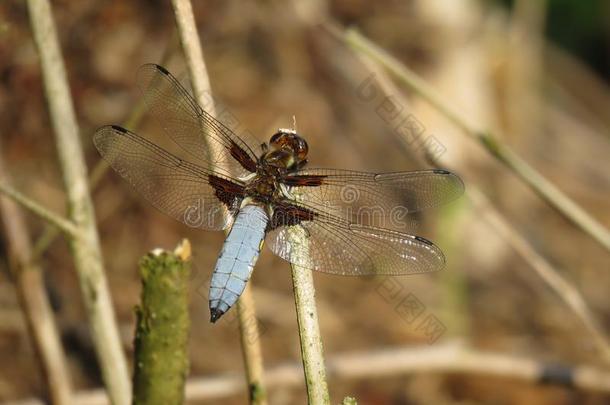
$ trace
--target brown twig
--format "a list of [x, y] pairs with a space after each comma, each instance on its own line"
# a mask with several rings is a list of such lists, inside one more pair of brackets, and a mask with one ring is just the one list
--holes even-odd
[[541, 105], [540, 93], [543, 74], [544, 63], [543, 58], [545, 22], [547, 11], [547, 0], [532, 1], [526, 0], [516, 0], [511, 15], [506, 53], [506, 89], [507, 133], [524, 138], [540, 133], [543, 126], [544, 116], [544, 110]]
[[25, 196], [18, 191], [14, 189], [4, 181], [0, 179], [0, 192], [12, 200], [44, 220], [56, 227], [56, 228], [70, 237], [75, 238], [79, 238], [81, 234], [79, 229], [71, 222], [60, 215], [49, 210], [44, 206]]
[[[349, 380], [380, 378], [388, 378], [421, 373], [458, 374], [468, 376], [491, 377], [522, 381], [534, 384], [551, 384], [570, 387], [585, 391], [604, 393], [610, 393], [610, 372], [587, 365], [549, 364], [535, 359], [530, 356], [514, 356], [499, 352], [481, 351], [449, 342], [441, 345], [409, 347], [393, 347], [374, 351], [358, 352], [334, 355], [328, 359], [328, 371], [331, 378]], [[191, 379], [187, 382], [186, 391], [187, 400], [198, 401], [223, 398], [240, 393], [243, 386], [243, 378], [238, 374], [223, 375]], [[302, 383], [302, 366], [291, 361], [266, 370], [266, 379], [269, 387], [299, 387]], [[79, 405], [107, 405], [104, 394], [98, 390], [78, 393], [77, 397]], [[40, 405], [43, 403], [35, 399], [3, 405]]]
[[532, 247], [530, 243], [511, 226], [508, 220], [502, 216], [476, 187], [469, 187], [468, 196], [475, 206], [478, 212], [482, 212], [488, 222], [519, 254], [536, 272], [549, 287], [554, 290], [572, 311], [583, 323], [593, 338], [595, 344], [602, 354], [605, 361], [610, 364], [610, 343], [598, 321], [595, 317], [577, 288], [571, 284], [541, 255]]
[[49, 2], [45, 0], [27, 0], [32, 29], [41, 64], [45, 91], [56, 141], [64, 183], [66, 187], [70, 219], [81, 233], [80, 237], [70, 239], [81, 290], [91, 329], [91, 334], [100, 363], [103, 378], [113, 405], [126, 405], [130, 402], [131, 392], [129, 374], [118, 331], [110, 294], [105, 276], [95, 218], [87, 181], [86, 167], [80, 141], [78, 128], [62, 56]]
[[[51, 224], [47, 224], [42, 234], [35, 242], [32, 253], [32, 261], [36, 262], [48, 248], [57, 237], [59, 233], [57, 228]], [[89, 188], [92, 192], [96, 189], [107, 172], [109, 167], [105, 160], [99, 159], [96, 164], [90, 172], [89, 177]], [[145, 109], [145, 103], [143, 98], [141, 98], [132, 110], [122, 126], [126, 128], [134, 128], [138, 125]], [[169, 59], [172, 47], [171, 45], [166, 48], [160, 62], [162, 64]], [[176, 41], [173, 36], [169, 43], [172, 44]]]
[[419, 95], [469, 137], [479, 142], [490, 154], [504, 165], [543, 199], [605, 248], [610, 251], [610, 232], [587, 212], [521, 158], [509, 147], [503, 143], [496, 137], [492, 136], [490, 131], [480, 129], [470, 123], [460, 114], [439, 94], [423, 79], [380, 47], [353, 30], [345, 32], [333, 26], [327, 25], [323, 27], [331, 34], [357, 51], [363, 53], [384, 67], [405, 86]]
[[259, 341], [260, 337], [256, 313], [250, 311], [255, 308], [252, 286], [248, 282], [237, 304], [238, 318], [240, 330], [240, 336], [243, 358], [247, 380], [249, 384], [249, 396], [251, 403], [261, 405], [267, 402], [265, 387], [262, 384], [262, 377], [264, 374], [262, 353]]
[[[5, 197], [0, 197], [0, 212], [5, 231], [10, 261], [10, 268], [15, 281], [19, 299], [30, 334], [33, 339], [34, 348], [41, 363], [41, 368], [45, 378], [52, 404], [63, 405], [72, 403], [72, 388], [64, 351], [61, 345], [61, 339], [55, 323], [50, 303], [45, 288], [41, 268], [30, 263], [31, 249], [29, 237], [22, 211], [15, 202]], [[0, 153], [0, 182], [7, 185], [9, 178]]]
[[[581, 321], [592, 336], [597, 347], [603, 355], [605, 361], [610, 363], [610, 343], [603, 329], [577, 288], [560, 275], [560, 272], [532, 247], [532, 245], [511, 226], [509, 221], [498, 211], [494, 207], [476, 185], [469, 183], [466, 189], [466, 194], [476, 206], [478, 210], [484, 214], [490, 224], [520, 255], [536, 272], [541, 278], [564, 302]], [[376, 64], [363, 55], [357, 55], [365, 67], [376, 75], [377, 82], [382, 92], [387, 96], [396, 97], [400, 105], [407, 105], [407, 102], [399, 90], [384, 73], [378, 70]], [[411, 154], [409, 143], [396, 131], [391, 131], [392, 135], [397, 136], [406, 153]]]

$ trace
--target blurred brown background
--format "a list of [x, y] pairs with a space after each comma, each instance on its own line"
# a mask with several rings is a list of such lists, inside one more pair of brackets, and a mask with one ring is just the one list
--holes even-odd
[[[610, 4], [604, 0], [575, 2], [564, 0], [501, 2], [484, 1], [408, 0], [400, 1], [340, 1], [306, 3], [217, 1], [193, 2], [215, 98], [224, 111], [264, 142], [277, 127], [291, 127], [293, 114], [310, 147], [310, 165], [374, 171], [422, 169], [421, 150], [404, 151], [376, 110], [380, 103], [363, 101], [356, 90], [370, 74], [359, 59], [316, 25], [319, 17], [357, 28], [423, 76], [472, 123], [506, 134], [502, 140], [605, 225], [610, 227], [610, 61]], [[459, 338], [478, 348], [548, 361], [605, 366], [581, 322], [464, 198], [441, 212], [417, 219], [417, 233], [440, 244], [449, 262], [443, 273], [385, 280], [314, 275], [326, 355], [426, 343], [433, 345]], [[52, 3], [90, 169], [100, 160], [90, 138], [98, 126], [124, 122], [139, 99], [133, 77], [141, 64], [169, 59], [165, 66], [185, 83], [187, 75], [176, 36], [172, 10], [166, 1], [62, 1]], [[210, 325], [207, 298], [197, 291], [210, 274], [225, 236], [221, 233], [194, 231], [157, 212], [111, 171], [93, 194], [108, 275], [126, 352], [131, 355], [134, 314], [140, 288], [136, 261], [154, 247], [173, 248], [183, 236], [193, 241], [195, 260], [192, 294], [191, 375], [200, 377], [243, 369], [237, 323], [232, 315], [215, 325]], [[401, 90], [399, 104], [444, 146], [443, 164], [462, 175], [467, 187], [475, 183], [525, 238], [579, 289], [606, 330], [610, 330], [610, 254], [547, 205], [416, 95]], [[3, 155], [16, 188], [58, 212], [65, 212], [65, 198], [25, 4], [17, 0], [0, 3], [0, 137]], [[484, 376], [423, 374], [362, 380], [329, 380], [334, 402], [350, 394], [362, 404], [604, 404], [610, 398], [566, 388], [543, 386]], [[44, 255], [42, 264], [75, 383], [80, 390], [102, 385], [67, 244], [59, 237]], [[261, 341], [266, 366], [300, 358], [289, 265], [265, 249], [252, 278], [262, 336]], [[18, 304], [0, 238], [0, 401], [43, 395], [44, 388]], [[398, 302], [385, 296], [389, 283], [403, 299], [412, 294], [443, 327], [437, 340], [429, 338], [395, 308]], [[269, 392], [272, 404], [305, 403], [305, 388], [275, 388]], [[29, 231], [37, 238], [45, 227], [41, 220], [29, 215]], [[216, 403], [245, 403], [245, 392]]]

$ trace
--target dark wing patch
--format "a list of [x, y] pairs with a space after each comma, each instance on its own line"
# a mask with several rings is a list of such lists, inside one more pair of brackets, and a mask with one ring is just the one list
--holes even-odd
[[297, 225], [304, 221], [310, 221], [314, 219], [316, 215], [313, 211], [286, 202], [284, 203], [279, 203], [274, 205], [274, 209], [272, 217], [267, 227], [267, 232], [282, 226], [292, 226]]
[[323, 182], [323, 180], [328, 176], [322, 175], [292, 175], [284, 177], [283, 182], [284, 183], [289, 186], [302, 186], [307, 187], [320, 186]]
[[256, 172], [257, 164], [245, 150], [233, 141], [231, 141], [230, 154], [234, 158], [239, 162], [242, 167], [251, 172]]
[[243, 198], [244, 192], [244, 187], [231, 181], [215, 175], [211, 174], [207, 176], [210, 186], [214, 188], [216, 197], [230, 210], [232, 210], [236, 207], [238, 202]]

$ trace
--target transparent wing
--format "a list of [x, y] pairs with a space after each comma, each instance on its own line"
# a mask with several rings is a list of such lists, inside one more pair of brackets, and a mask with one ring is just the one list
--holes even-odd
[[426, 209], [440, 206], [456, 199], [463, 194], [464, 186], [459, 176], [445, 170], [430, 170], [406, 172], [384, 173], [379, 174], [344, 170], [326, 169], [305, 169], [285, 178], [290, 193], [298, 204], [315, 209], [346, 221], [376, 227], [400, 230], [406, 230], [406, 215]]
[[445, 259], [440, 249], [426, 239], [404, 233], [347, 222], [341, 219], [314, 210], [308, 210], [315, 218], [311, 220], [305, 220], [297, 224], [280, 226], [268, 232], [266, 241], [270, 249], [277, 255], [290, 262], [312, 270], [341, 275], [406, 275], [440, 270], [444, 267]]
[[[144, 99], [149, 111], [159, 122], [167, 135], [181, 150], [181, 154], [187, 157], [192, 161], [202, 166], [212, 169], [220, 167], [232, 176], [241, 177], [255, 171], [257, 158], [260, 154], [260, 147], [239, 137], [230, 129], [203, 110], [189, 93], [165, 68], [154, 64], [146, 64], [139, 69], [137, 77], [138, 84], [142, 91]], [[248, 137], [245, 132], [242, 137]]]
[[118, 126], [106, 126], [99, 129], [93, 137], [94, 144], [108, 164], [128, 181], [150, 202], [161, 211], [190, 226], [215, 230], [225, 229], [231, 222], [232, 216], [243, 197], [243, 184], [238, 180], [234, 180], [223, 173], [208, 169], [172, 154], [154, 143]]

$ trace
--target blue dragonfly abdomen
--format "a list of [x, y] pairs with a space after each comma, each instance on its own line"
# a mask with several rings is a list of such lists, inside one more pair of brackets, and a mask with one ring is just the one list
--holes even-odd
[[226, 239], [214, 270], [211, 280], [209, 296], [209, 304], [212, 323], [218, 319], [235, 304], [245, 287], [250, 277], [261, 250], [265, 235], [265, 230], [269, 219], [264, 209], [256, 205], [246, 205], [240, 210]]

